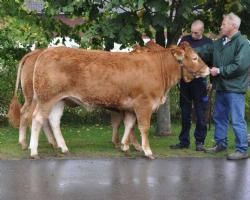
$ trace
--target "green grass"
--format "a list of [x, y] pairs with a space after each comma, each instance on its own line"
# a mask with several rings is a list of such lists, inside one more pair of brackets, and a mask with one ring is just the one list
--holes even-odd
[[[88, 124], [82, 125], [62, 124], [62, 129], [65, 140], [70, 151], [69, 155], [63, 155], [59, 149], [53, 149], [48, 143], [43, 133], [41, 136], [39, 143], [39, 155], [43, 158], [63, 158], [70, 159], [68, 158], [99, 157], [103, 157], [107, 158], [114, 157], [129, 157], [134, 158], [143, 156], [143, 152], [137, 152], [131, 147], [128, 154], [123, 153], [118, 149], [114, 148], [111, 142], [111, 132], [112, 130], [110, 125], [101, 125], [97, 124], [93, 125]], [[155, 156], [159, 158], [174, 157], [224, 157], [225, 153], [213, 155], [195, 151], [195, 147], [193, 135], [193, 128], [191, 132], [191, 148], [186, 150], [170, 150], [169, 145], [178, 143], [178, 136], [181, 127], [177, 124], [172, 124], [172, 135], [165, 137], [154, 136], [154, 126], [151, 128], [149, 137], [151, 148]], [[21, 148], [18, 144], [18, 130], [8, 126], [2, 126], [0, 129], [0, 159], [25, 159], [29, 158], [30, 150], [21, 150]], [[211, 148], [214, 144], [213, 136], [214, 128], [208, 131], [205, 145]], [[234, 135], [231, 129], [229, 132], [229, 152], [234, 151]], [[139, 133], [137, 129], [137, 137], [140, 142]], [[122, 134], [123, 128], [120, 131]]]

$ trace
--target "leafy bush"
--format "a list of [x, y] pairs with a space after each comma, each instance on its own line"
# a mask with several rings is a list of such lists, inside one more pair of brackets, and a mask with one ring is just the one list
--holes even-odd
[[17, 47], [15, 43], [13, 42], [11, 38], [8, 37], [8, 32], [5, 30], [1, 30], [0, 33], [0, 56], [1, 54], [0, 61], [0, 83], [1, 87], [0, 88], [0, 120], [3, 120], [6, 114], [10, 100], [12, 97], [14, 91], [16, 76], [17, 64], [18, 62], [27, 51], [27, 49]]

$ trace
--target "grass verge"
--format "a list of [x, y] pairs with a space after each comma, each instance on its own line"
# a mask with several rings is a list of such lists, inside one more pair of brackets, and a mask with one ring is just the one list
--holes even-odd
[[[120, 157], [127, 157], [134, 158], [143, 156], [143, 152], [136, 152], [131, 146], [129, 153], [126, 154], [118, 149], [114, 148], [111, 142], [111, 136], [112, 130], [110, 125], [97, 124], [77, 125], [67, 124], [62, 126], [62, 130], [65, 140], [70, 151], [69, 155], [62, 155], [59, 149], [53, 149], [48, 143], [43, 133], [41, 134], [39, 144], [39, 155], [43, 158], [52, 159], [56, 158], [61, 159], [76, 159], [84, 157], [98, 158], [103, 157], [107, 158]], [[172, 135], [164, 137], [155, 136], [154, 133], [155, 128], [152, 126], [149, 136], [151, 148], [155, 156], [159, 158], [176, 157], [225, 157], [225, 152], [214, 155], [195, 151], [195, 147], [193, 134], [194, 130], [191, 130], [191, 145], [190, 149], [180, 150], [170, 150], [169, 145], [178, 143], [178, 136], [181, 127], [177, 124], [172, 124]], [[8, 126], [2, 126], [0, 129], [0, 159], [28, 159], [30, 154], [29, 150], [21, 150], [21, 148], [18, 144], [18, 130]], [[214, 144], [213, 136], [214, 130], [214, 126], [208, 131], [205, 146], [211, 148]], [[234, 151], [234, 135], [231, 129], [229, 132], [229, 145], [228, 152]], [[140, 142], [140, 138], [138, 130], [135, 131]], [[123, 128], [120, 131], [121, 134], [123, 132]]]

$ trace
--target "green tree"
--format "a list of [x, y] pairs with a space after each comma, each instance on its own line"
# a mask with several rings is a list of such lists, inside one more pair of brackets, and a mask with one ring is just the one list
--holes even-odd
[[[32, 1], [43, 2], [43, 8], [41, 13], [34, 10], [30, 10], [26, 3], [31, 0], [0, 0], [0, 26], [3, 42], [9, 41], [7, 47], [0, 43], [0, 47], [5, 49], [21, 49], [17, 42], [21, 42], [27, 51], [32, 43], [39, 47], [47, 46], [51, 38], [58, 36], [65, 38], [67, 36], [76, 40], [82, 47], [101, 48], [105, 45], [106, 49], [111, 49], [114, 42], [122, 44], [121, 48], [134, 45], [136, 43], [143, 45], [142, 35], [146, 35], [155, 39], [160, 45], [165, 46], [165, 40], [166, 38], [169, 44], [175, 44], [183, 32], [188, 32], [190, 25], [194, 19], [198, 18], [204, 21], [206, 26], [207, 31], [218, 33], [223, 13], [227, 13], [232, 11], [238, 14], [242, 17], [242, 33], [250, 37], [250, 29], [248, 21], [250, 4], [248, 0], [243, 0], [239, 1], [233, 0], [171, 0], [139, 0], [137, 1], [127, 0], [49, 0], [45, 1], [39, 0]], [[85, 22], [74, 26], [70, 26], [62, 22], [57, 16], [63, 13], [70, 19], [81, 19]], [[165, 104], [165, 112], [162, 111], [164, 122], [160, 121], [170, 133], [170, 117], [169, 106]], [[11, 65], [4, 67], [3, 66], [7, 59], [12, 59], [11, 57], [3, 58], [0, 64], [1, 70], [14, 67], [13, 66], [20, 57], [16, 56]], [[6, 96], [3, 92], [3, 99]], [[15, 80], [14, 75], [11, 79]], [[167, 36], [165, 37], [165, 32], [167, 32]], [[159, 133], [164, 131], [158, 130]]]

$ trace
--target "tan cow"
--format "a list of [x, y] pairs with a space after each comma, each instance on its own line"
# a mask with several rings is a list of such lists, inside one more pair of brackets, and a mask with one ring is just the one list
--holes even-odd
[[[27, 127], [29, 126], [34, 108], [34, 105], [32, 108], [33, 90], [33, 76], [34, 66], [37, 58], [41, 53], [44, 49], [38, 49], [27, 54], [23, 57], [19, 63], [18, 71], [14, 96], [9, 107], [8, 116], [9, 122], [15, 127], [19, 127], [19, 144], [21, 144], [22, 149], [27, 149], [26, 135]], [[43, 129], [47, 137], [49, 142], [55, 147], [57, 146], [56, 142], [52, 133], [51, 134], [51, 129], [48, 120], [44, 120]], [[21, 78], [21, 84], [25, 102], [23, 106], [19, 103], [17, 96], [19, 84]]]
[[[15, 127], [19, 127], [19, 143], [23, 149], [27, 149], [27, 145], [26, 138], [27, 128], [31, 123], [31, 118], [35, 105], [32, 104], [33, 94], [33, 73], [36, 60], [38, 56], [42, 53], [43, 49], [38, 49], [27, 54], [22, 58], [19, 64], [18, 73], [16, 82], [16, 86], [13, 98], [9, 107], [8, 117], [11, 124]], [[124, 113], [114, 112], [114, 110], [111, 114], [111, 123], [113, 128], [112, 141], [115, 146], [118, 147], [120, 142], [118, 135], [118, 131], [120, 124], [124, 117]], [[51, 143], [53, 147], [57, 147], [57, 144], [52, 133], [48, 120], [45, 120], [43, 126], [44, 131], [48, 139], [49, 143]], [[19, 103], [17, 96], [17, 92], [19, 84], [21, 78], [21, 84], [25, 102], [23, 106]], [[140, 151], [141, 148], [135, 136], [134, 131], [130, 135], [130, 140], [132, 145], [134, 146], [136, 150]], [[72, 102], [69, 102], [66, 104], [72, 106]], [[64, 154], [68, 149], [63, 149]]]
[[[8, 117], [11, 124], [15, 127], [19, 127], [19, 143], [23, 149], [27, 149], [27, 145], [26, 138], [27, 128], [30, 124], [32, 114], [34, 108], [31, 107], [32, 103], [33, 93], [33, 73], [36, 60], [43, 50], [44, 49], [38, 49], [25, 55], [21, 60], [19, 64], [18, 73], [16, 82], [16, 86], [13, 98], [9, 107]], [[117, 149], [120, 145], [119, 132], [119, 128], [121, 123], [124, 118], [125, 113], [111, 111], [111, 124], [113, 129], [112, 134], [112, 142]], [[164, 49], [164, 48], [152, 41], [149, 41], [145, 47], [136, 46], [133, 52], [152, 51], [158, 51]], [[44, 131], [48, 139], [49, 143], [51, 143], [53, 147], [57, 147], [57, 145], [53, 135], [52, 134], [50, 126], [47, 120], [44, 124]], [[20, 78], [25, 102], [23, 106], [21, 106], [18, 100], [17, 96], [17, 92], [19, 84]], [[129, 135], [131, 144], [135, 147], [136, 150], [140, 151], [141, 148], [135, 136], [134, 130], [132, 128], [131, 132], [133, 132]], [[68, 105], [72, 106], [72, 103], [68, 103]]]
[[[111, 112], [111, 121], [113, 129], [112, 138], [112, 142], [116, 147], [120, 147], [119, 129], [121, 122], [125, 118], [126, 112], [118, 112], [120, 113], [115, 112]], [[150, 41], [146, 43], [146, 45], [142, 47], [139, 45], [134, 46], [134, 50], [130, 53], [147, 52], [155, 52], [164, 50], [165, 48], [155, 43], [154, 41], [150, 40]], [[141, 151], [141, 148], [135, 136], [134, 128], [132, 128], [129, 135], [129, 138], [136, 150]], [[126, 124], [125, 122], [125, 126], [126, 128]]]
[[166, 94], [172, 86], [176, 84], [181, 78], [188, 82], [194, 78], [209, 75], [209, 69], [190, 46], [191, 45], [185, 44], [157, 52], [118, 53], [89, 51], [87, 52], [80, 49], [73, 49], [64, 47], [47, 49], [41, 53], [36, 62], [33, 78], [34, 82], [34, 100], [38, 102], [33, 114], [31, 138], [30, 143], [31, 157], [37, 157], [38, 153], [37, 149], [40, 130], [45, 120], [49, 119], [54, 134], [56, 138], [62, 137], [60, 129], [60, 121], [64, 107], [64, 99], [66, 98], [83, 105], [88, 108], [104, 107], [104, 108], [120, 110], [126, 112], [125, 120], [127, 125], [122, 141], [124, 151], [128, 150], [128, 136], [137, 118], [138, 126], [141, 133], [142, 141], [142, 149], [147, 157], [154, 158], [148, 140], [148, 130], [150, 126], [150, 121], [152, 113], [166, 100]]

